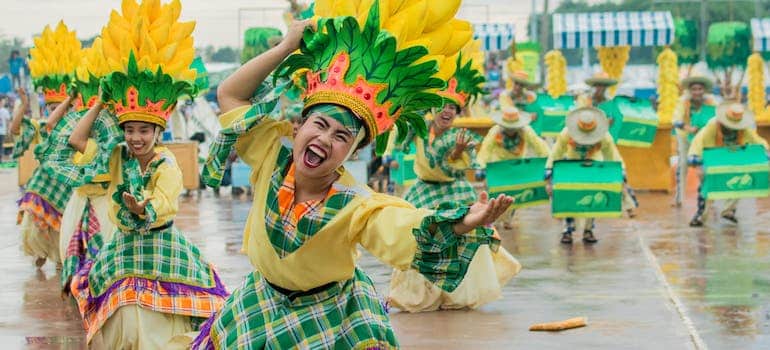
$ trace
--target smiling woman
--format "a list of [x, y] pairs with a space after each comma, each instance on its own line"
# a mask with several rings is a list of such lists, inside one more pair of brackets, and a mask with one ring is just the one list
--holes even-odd
[[[450, 0], [428, 13], [426, 0], [406, 1], [345, 1], [316, 1], [317, 32], [311, 21], [295, 22], [281, 44], [248, 62], [219, 86], [218, 96], [224, 113], [220, 118], [223, 127], [204, 170], [204, 181], [216, 187], [231, 146], [252, 169], [253, 206], [246, 224], [243, 245], [254, 268], [218, 313], [205, 324], [192, 347], [197, 349], [330, 348], [395, 348], [399, 347], [386, 313], [369, 278], [355, 266], [358, 244], [387, 264], [402, 270], [413, 268], [441, 288], [453, 291], [463, 279], [473, 256], [481, 249], [497, 250], [499, 242], [486, 227], [512, 203], [508, 196], [490, 200], [485, 196], [476, 204], [444, 210], [417, 209], [400, 199], [373, 192], [357, 182], [341, 165], [356, 149], [377, 140], [387, 140], [389, 128], [398, 123], [400, 130], [427, 130], [418, 110], [443, 107], [443, 100], [432, 91], [443, 86], [438, 64], [427, 48], [419, 45], [400, 50], [408, 35], [418, 35], [444, 25], [449, 38], [453, 34], [452, 18], [460, 2]], [[263, 83], [273, 70], [279, 79], [295, 78], [304, 90], [303, 123], [294, 134], [292, 123], [268, 118], [278, 94]], [[430, 47], [452, 57], [462, 47], [462, 43], [446, 47]], [[416, 23], [414, 31], [388, 24]], [[250, 106], [249, 100], [259, 88], [260, 102]]]

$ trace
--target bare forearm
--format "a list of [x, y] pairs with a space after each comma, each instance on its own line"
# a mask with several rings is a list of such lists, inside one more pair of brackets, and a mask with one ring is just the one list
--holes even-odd
[[69, 109], [72, 101], [72, 96], [68, 96], [65, 100], [56, 107], [49, 117], [46, 126], [50, 132], [58, 123], [62, 119]]
[[28, 108], [28, 104], [21, 104], [14, 112], [9, 128], [11, 134], [15, 135], [19, 135], [20, 133], [21, 122], [25, 113]]
[[88, 139], [94, 122], [103, 108], [102, 102], [97, 102], [78, 123], [75, 129], [70, 136], [69, 141], [70, 145], [79, 152], [84, 153], [88, 143]]
[[290, 46], [283, 43], [252, 59], [242, 66], [233, 74], [223, 81], [216, 92], [222, 113], [225, 113], [231, 110], [244, 105], [248, 105], [253, 93], [260, 85], [280, 64], [293, 50]]

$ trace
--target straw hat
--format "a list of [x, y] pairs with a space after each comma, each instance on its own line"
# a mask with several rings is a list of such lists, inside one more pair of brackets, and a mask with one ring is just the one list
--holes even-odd
[[617, 80], [612, 78], [605, 72], [601, 72], [593, 75], [592, 77], [585, 80], [585, 84], [592, 86], [615, 86], [618, 82]]
[[530, 80], [530, 76], [526, 71], [522, 70], [514, 71], [511, 76], [511, 80], [520, 85], [526, 88], [536, 88], [539, 84]]
[[718, 122], [728, 128], [735, 130], [743, 130], [752, 127], [754, 120], [754, 115], [749, 111], [740, 103], [733, 101], [728, 102], [724, 102], [717, 107], [716, 114]]
[[569, 136], [577, 143], [583, 145], [592, 145], [597, 143], [604, 138], [609, 128], [609, 121], [604, 112], [596, 108], [590, 107], [584, 107], [575, 109], [569, 112], [566, 117], [566, 126]]
[[691, 85], [696, 84], [700, 84], [704, 86], [705, 90], [710, 91], [713, 87], [713, 81], [701, 72], [696, 72], [681, 81], [681, 85], [685, 88], [689, 89]]
[[508, 106], [492, 115], [492, 120], [498, 125], [505, 129], [520, 129], [530, 124], [532, 119], [531, 114], [521, 111], [517, 107]]

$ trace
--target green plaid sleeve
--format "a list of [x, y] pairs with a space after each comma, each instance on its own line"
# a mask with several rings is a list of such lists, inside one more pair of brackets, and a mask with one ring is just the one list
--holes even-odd
[[69, 138], [84, 113], [70, 112], [62, 118], [48, 135], [43, 142], [36, 146], [35, 151], [35, 155], [38, 160], [53, 161], [57, 161], [67, 157], [71, 157], [75, 153], [69, 145]]
[[[439, 140], [434, 141], [433, 152], [425, 152], [431, 162], [431, 166], [437, 166], [448, 176], [455, 178], [465, 178], [465, 168], [457, 168], [450, 165], [448, 159], [453, 149], [456, 138], [459, 131], [458, 129], [451, 129], [440, 136]], [[475, 162], [476, 156], [475, 148], [471, 148], [466, 151], [469, 155], [473, 162]], [[466, 132], [472, 134], [476, 135], [471, 132]]]
[[[78, 121], [74, 121], [74, 125], [69, 125], [70, 119], [59, 130], [59, 124], [52, 134], [51, 140], [58, 139], [55, 145], [51, 145], [50, 153], [47, 157], [47, 164], [45, 168], [51, 176], [60, 182], [76, 187], [89, 183], [96, 175], [109, 173], [109, 161], [114, 149], [124, 140], [122, 130], [119, 126], [116, 116], [104, 109], [92, 126], [91, 136], [97, 144], [96, 158], [86, 165], [77, 165], [73, 163], [73, 157], [76, 152], [69, 143], [69, 137]], [[72, 115], [73, 119], [77, 116]]]
[[20, 131], [20, 135], [17, 136], [14, 143], [13, 156], [14, 160], [20, 158], [27, 150], [31, 146], [34, 139], [37, 131], [35, 126], [31, 120], [27, 118], [23, 118], [21, 122]]
[[448, 292], [454, 291], [462, 281], [476, 252], [481, 245], [488, 244], [493, 251], [497, 251], [500, 244], [499, 239], [493, 237], [493, 229], [481, 227], [463, 235], [455, 234], [452, 227], [468, 213], [470, 207], [459, 207], [443, 206], [431, 215], [424, 218], [421, 226], [413, 231], [417, 244], [417, 250], [411, 266], [435, 285]]
[[201, 175], [203, 183], [211, 187], [216, 188], [220, 186], [229, 154], [238, 138], [259, 125], [263, 120], [267, 119], [274, 110], [282, 93], [286, 92], [287, 86], [291, 82], [287, 81], [275, 88], [272, 88], [267, 79], [258, 89], [252, 101], [259, 101], [254, 103], [249, 110], [245, 113], [243, 117], [236, 120], [229, 126], [221, 130], [211, 145], [209, 151], [209, 155]]

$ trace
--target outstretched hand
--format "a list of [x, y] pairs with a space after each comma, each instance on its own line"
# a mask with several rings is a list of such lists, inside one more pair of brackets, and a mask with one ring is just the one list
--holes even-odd
[[131, 194], [125, 191], [122, 195], [123, 200], [130, 212], [136, 215], [145, 215], [145, 209], [147, 205], [152, 198], [153, 197], [149, 197], [141, 201], [139, 201]]
[[487, 192], [482, 192], [477, 202], [472, 205], [470, 209], [461, 222], [455, 225], [454, 230], [456, 234], [464, 234], [478, 227], [490, 225], [496, 221], [510, 206], [515, 201], [512, 197], [505, 195], [501, 195], [496, 198], [490, 200]]

